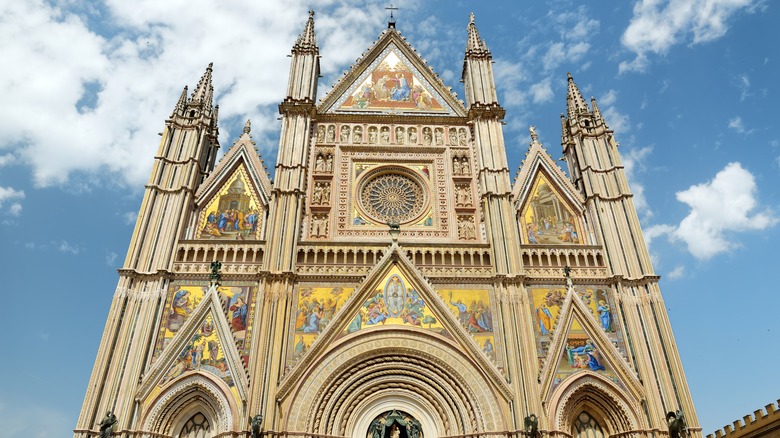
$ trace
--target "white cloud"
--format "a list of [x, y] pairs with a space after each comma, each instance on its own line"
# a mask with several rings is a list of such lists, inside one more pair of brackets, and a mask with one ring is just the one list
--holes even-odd
[[59, 243], [53, 242], [51, 243], [61, 252], [66, 254], [77, 255], [83, 250], [78, 244], [74, 245], [64, 240]]
[[551, 78], [548, 77], [537, 83], [532, 85], [529, 90], [532, 97], [534, 103], [542, 103], [550, 101], [553, 99], [554, 95], [551, 85]]
[[648, 65], [647, 53], [664, 54], [674, 45], [683, 42], [695, 44], [711, 41], [723, 36], [727, 30], [727, 21], [737, 12], [744, 9], [752, 12], [755, 1], [751, 0], [640, 0], [635, 4], [631, 21], [621, 37], [622, 45], [637, 55], [633, 61], [620, 62], [620, 71], [643, 71]]
[[122, 217], [124, 220], [125, 224], [130, 225], [135, 225], [136, 222], [138, 217], [138, 212], [134, 211], [130, 211], [123, 214]]
[[756, 196], [757, 187], [753, 175], [736, 162], [727, 164], [711, 181], [693, 186], [676, 194], [677, 199], [690, 207], [690, 212], [669, 236], [674, 240], [685, 242], [690, 253], [696, 258], [706, 260], [720, 253], [727, 252], [738, 247], [739, 243], [730, 238], [730, 233], [765, 229], [777, 223], [778, 219], [770, 210], [755, 211], [759, 205]]
[[8, 154], [0, 155], [0, 167], [2, 167], [8, 165], [13, 164], [15, 160], [15, 156], [13, 154], [9, 153]]
[[9, 213], [13, 216], [19, 216], [21, 213], [22, 209], [22, 205], [18, 203], [14, 203], [10, 206], [9, 211]]
[[736, 132], [740, 133], [744, 133], [745, 129], [744, 124], [740, 116], [736, 116], [735, 118], [729, 120], [728, 127], [735, 130]]
[[667, 274], [667, 275], [669, 279], [677, 279], [682, 278], [685, 274], [685, 267], [682, 265], [678, 265], [671, 271]]
[[[25, 195], [24, 191], [15, 189], [11, 187], [4, 187], [0, 186], [0, 208], [6, 200], [7, 201], [17, 199], [24, 199]], [[17, 203], [14, 203], [11, 208], [21, 210], [21, 206]], [[14, 207], [14, 205], [19, 205], [19, 207]]]
[[[15, 67], [0, 70], [0, 92], [11, 104], [0, 107], [0, 150], [15, 147], [17, 160], [31, 167], [36, 186], [70, 183], [74, 175], [85, 175], [89, 185], [111, 180], [106, 175], [123, 175], [116, 183], [140, 186], [147, 179], [164, 120], [170, 113], [183, 86], [189, 83], [191, 92], [208, 63], [214, 61], [215, 98], [220, 107], [222, 144], [231, 144], [235, 137], [225, 127], [248, 116], [257, 122], [253, 133], [262, 152], [270, 153], [277, 145], [268, 141], [277, 135], [275, 107], [284, 97], [289, 66], [287, 55], [307, 18], [305, 3], [271, 0], [250, 4], [235, 1], [221, 2], [218, 8], [209, 0], [171, 1], [142, 0], [132, 3], [108, 0], [102, 12], [70, 9], [78, 7], [70, 2], [49, 3], [44, 0], [0, 3], [0, 48], [5, 64]], [[379, 8], [355, 8], [356, 1], [326, 3], [316, 17], [319, 47], [329, 55], [320, 62], [325, 80], [354, 60], [374, 38], [386, 12]], [[109, 38], [88, 24], [98, 21], [119, 32]]]
[[105, 261], [107, 265], [112, 267], [115, 266], [115, 263], [118, 257], [117, 253], [113, 252], [109, 252], [105, 257]]
[[523, 107], [526, 102], [526, 95], [520, 88], [520, 83], [527, 79], [527, 75], [521, 62], [514, 62], [504, 59], [496, 59], [493, 70], [497, 88], [502, 92], [503, 96], [499, 96], [500, 101], [508, 108], [514, 108]]
[[[624, 150], [621, 156], [626, 176], [631, 190], [634, 196], [633, 201], [639, 217], [645, 220], [649, 218], [653, 215], [645, 196], [645, 190], [643, 185], [638, 178], [638, 174], [643, 172], [647, 169], [644, 164], [646, 159], [652, 151], [652, 147], [648, 147], [639, 148], [632, 148]], [[647, 241], [648, 230], [644, 232]]]
[[747, 74], [743, 74], [738, 76], [739, 86], [741, 90], [740, 97], [740, 101], [744, 101], [748, 97], [753, 96], [750, 90], [751, 86], [750, 79]]
[[675, 230], [674, 226], [662, 224], [657, 224], [644, 228], [643, 235], [646, 245], [650, 246], [652, 241], [658, 237], [667, 236]]
[[597, 104], [604, 106], [610, 106], [616, 104], [617, 96], [618, 92], [613, 89], [609, 89], [607, 93], [600, 97]]

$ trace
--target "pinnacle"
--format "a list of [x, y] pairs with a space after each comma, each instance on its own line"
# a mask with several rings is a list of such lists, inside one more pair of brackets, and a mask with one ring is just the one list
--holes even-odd
[[604, 121], [602, 115], [598, 106], [595, 98], [591, 96], [591, 106], [593, 111], [594, 119], [595, 123], [598, 124], [604, 123]]
[[293, 48], [293, 52], [300, 51], [316, 51], [318, 50], [314, 28], [314, 11], [309, 11], [309, 16], [303, 31], [299, 36]]
[[187, 100], [188, 86], [185, 85], [173, 112], [175, 114], [181, 114], [184, 110], [185, 105], [186, 107]]
[[213, 62], [208, 65], [205, 72], [192, 95], [191, 100], [193, 103], [197, 102], [204, 103], [210, 107], [213, 99], [213, 95], [212, 74]]
[[577, 114], [590, 111], [583, 97], [573, 79], [571, 73], [567, 73], [568, 86], [567, 99], [567, 104], [569, 115], [570, 117]]
[[466, 51], [467, 55], [470, 54], [490, 54], [490, 53], [486, 46], [485, 42], [481, 39], [475, 23], [475, 17], [473, 12], [470, 14], [469, 23], [467, 27], [468, 35]]

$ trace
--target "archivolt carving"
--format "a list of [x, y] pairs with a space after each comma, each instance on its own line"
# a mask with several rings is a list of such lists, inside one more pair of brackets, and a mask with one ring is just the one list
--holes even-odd
[[568, 433], [571, 429], [573, 419], [586, 407], [596, 416], [600, 418], [611, 434], [639, 429], [646, 427], [639, 414], [640, 410], [639, 400], [633, 400], [619, 388], [596, 373], [585, 371], [582, 376], [568, 382], [564, 382], [553, 395], [549, 409], [549, 415], [553, 420], [552, 429]]
[[[443, 434], [454, 435], [500, 430], [505, 428], [498, 401], [489, 381], [480, 373], [474, 363], [444, 340], [429, 334], [389, 328], [380, 328], [348, 338], [327, 353], [302, 376], [300, 387], [292, 394], [286, 430], [331, 435], [341, 435], [345, 433], [352, 412], [367, 398], [377, 397], [380, 391], [406, 391], [423, 400], [444, 427]], [[454, 424], [451, 419], [458, 419]]]
[[181, 413], [193, 404], [199, 404], [212, 412], [205, 413], [214, 415], [214, 431], [221, 432], [232, 430], [235, 420], [232, 414], [238, 412], [238, 408], [228, 395], [230, 390], [222, 387], [219, 383], [200, 373], [193, 373], [185, 376], [165, 389], [163, 393], [154, 401], [146, 416], [144, 423], [144, 430], [169, 435], [173, 433], [172, 429]]

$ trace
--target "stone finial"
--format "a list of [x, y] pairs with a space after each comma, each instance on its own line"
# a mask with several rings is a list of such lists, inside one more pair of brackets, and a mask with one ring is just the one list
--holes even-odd
[[243, 128], [244, 135], [245, 134], [249, 134], [251, 131], [251, 120], [249, 119], [247, 119]]
[[532, 143], [538, 143], [538, 135], [536, 131], [536, 127], [534, 125], [530, 125], [529, 128], [530, 135], [532, 140]]

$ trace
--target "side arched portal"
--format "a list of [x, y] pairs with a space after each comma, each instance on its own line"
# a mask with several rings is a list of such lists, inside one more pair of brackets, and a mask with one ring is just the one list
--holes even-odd
[[238, 409], [230, 391], [221, 381], [217, 381], [199, 373], [186, 374], [169, 385], [150, 403], [143, 423], [145, 431], [153, 432], [161, 436], [182, 437], [197, 436], [202, 431], [208, 431], [209, 436], [223, 432], [231, 431], [237, 422]]
[[640, 401], [634, 399], [616, 385], [597, 374], [589, 372], [583, 372], [580, 376], [563, 382], [553, 395], [550, 402], [548, 414], [554, 430], [561, 432], [573, 437], [607, 437], [647, 428], [641, 414]]
[[392, 328], [379, 328], [350, 337], [335, 345], [318, 360], [313, 362], [298, 387], [290, 396], [286, 430], [333, 436], [364, 437], [372, 420], [382, 413], [395, 409], [409, 413], [420, 422], [423, 437], [462, 435], [505, 430], [505, 419], [508, 404], [498, 387], [502, 382], [495, 382], [449, 340], [421, 330]]

